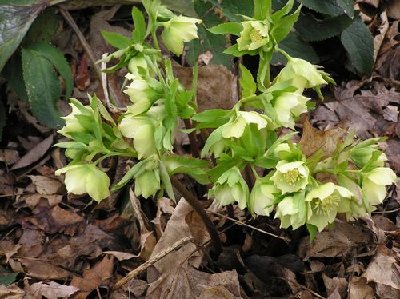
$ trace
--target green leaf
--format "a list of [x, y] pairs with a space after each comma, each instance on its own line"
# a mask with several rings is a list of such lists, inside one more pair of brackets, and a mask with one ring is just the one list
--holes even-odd
[[209, 29], [208, 29], [211, 33], [216, 34], [233, 34], [237, 36], [239, 36], [243, 28], [241, 24], [236, 22], [226, 22], [213, 27]]
[[161, 0], [162, 4], [166, 5], [169, 9], [173, 10], [187, 16], [192, 17], [197, 17], [197, 15], [194, 9], [194, 5], [193, 0]]
[[0, 29], [1, 27], [0, 38], [1, 43], [0, 52], [0, 70], [2, 70], [6, 62], [16, 49], [22, 40], [34, 20], [42, 10], [44, 10], [48, 2], [41, 0], [30, 0], [25, 1], [4, 1], [0, 2]]
[[305, 6], [311, 9], [320, 13], [333, 16], [337, 16], [343, 14], [347, 14], [351, 19], [354, 15], [354, 0], [322, 0], [324, 1], [318, 0], [301, 0], [300, 2]]
[[232, 114], [232, 110], [216, 109], [209, 109], [194, 115], [191, 119], [198, 123], [195, 127], [199, 129], [206, 128], [216, 128], [224, 124], [228, 121]]
[[128, 171], [118, 183], [113, 186], [112, 185], [111, 191], [115, 191], [125, 186], [128, 182], [132, 180], [133, 177], [138, 175], [141, 172], [145, 170], [146, 162], [148, 161], [144, 160], [139, 162], [135, 165], [129, 170]]
[[272, 0], [254, 0], [254, 18], [256, 19], [263, 20], [271, 13], [271, 9], [272, 5], [271, 5]]
[[[221, 1], [215, 0], [203, 0], [203, 1], [211, 3], [214, 7], [211, 8], [211, 10], [216, 11], [216, 10], [223, 14], [229, 21], [239, 22], [243, 20], [242, 15], [248, 16], [250, 17], [253, 13], [253, 0], [242, 0], [238, 1], [226, 0]], [[202, 0], [198, 1], [199, 2]]]
[[6, 122], [6, 115], [7, 117], [6, 109], [4, 105], [3, 101], [0, 101], [0, 141], [2, 141], [2, 135], [4, 126], [5, 128]]
[[207, 161], [187, 156], [172, 155], [168, 155], [163, 157], [163, 161], [165, 166], [167, 170], [170, 175], [178, 174], [180, 173], [189, 175], [201, 184], [209, 184], [210, 182], [208, 177], [207, 172], [209, 165]]
[[65, 98], [67, 99], [71, 96], [73, 89], [73, 79], [71, 70], [70, 66], [64, 56], [62, 52], [55, 47], [47, 43], [42, 42], [30, 46], [29, 49], [34, 50], [38, 52], [52, 63], [54, 67], [64, 80], [66, 88]]
[[282, 18], [283, 16], [288, 14], [292, 9], [294, 4], [294, 0], [289, 0], [281, 9], [277, 11], [272, 14], [271, 19], [275, 22]]
[[137, 43], [141, 43], [145, 40], [146, 34], [146, 24], [145, 19], [143, 14], [137, 7], [133, 7], [132, 12], [132, 17], [134, 21], [134, 29], [132, 33], [132, 37], [133, 41]]
[[121, 50], [126, 48], [132, 44], [131, 40], [127, 37], [121, 34], [115, 32], [111, 32], [103, 30], [102, 29], [101, 33], [103, 37], [106, 41], [108, 43], [114, 47]]
[[308, 14], [306, 15], [300, 15], [298, 21], [295, 25], [295, 28], [299, 34], [300, 34], [304, 41], [319, 41], [327, 39], [338, 35], [354, 21], [346, 15], [342, 15], [335, 17], [328, 18], [320, 20], [315, 18], [312, 14]]
[[59, 81], [52, 65], [49, 61], [36, 51], [27, 49], [22, 49], [22, 63], [23, 75], [29, 100], [33, 114], [43, 123], [48, 126], [54, 128], [62, 124], [63, 122], [56, 107], [56, 103], [61, 96], [61, 89]]
[[19, 273], [0, 273], [0, 285], [5, 285], [7, 286], [13, 283], [16, 279]]
[[240, 67], [241, 75], [240, 80], [239, 80], [242, 91], [242, 98], [245, 98], [255, 94], [256, 90], [257, 90], [257, 86], [254, 80], [254, 78], [250, 71], [244, 66], [241, 64], [238, 66]]
[[301, 7], [300, 5], [298, 8], [293, 14], [285, 16], [281, 18], [275, 23], [271, 33], [274, 37], [275, 39], [278, 43], [284, 39], [290, 32], [297, 21], [300, 13]]
[[353, 23], [342, 33], [341, 38], [342, 43], [348, 53], [348, 57], [351, 64], [360, 75], [366, 75], [371, 73], [373, 67], [374, 61], [373, 54], [374, 50], [373, 37], [367, 26], [363, 22], [358, 16]]
[[310, 242], [312, 242], [315, 238], [318, 232], [318, 227], [314, 225], [310, 224], [307, 223], [306, 226], [308, 232], [310, 236]]
[[168, 196], [174, 201], [175, 201], [175, 196], [173, 190], [173, 188], [171, 182], [170, 177], [164, 164], [161, 160], [159, 163], [159, 166], [161, 179], [163, 183]]
[[14, 91], [19, 98], [24, 101], [28, 101], [28, 96], [27, 96], [25, 84], [22, 75], [22, 70], [21, 57], [20, 53], [15, 53], [7, 62], [3, 70], [2, 69], [2, 74], [7, 80], [7, 87]]

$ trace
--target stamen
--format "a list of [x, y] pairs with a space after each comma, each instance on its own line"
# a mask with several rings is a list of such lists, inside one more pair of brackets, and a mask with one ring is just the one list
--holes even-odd
[[292, 185], [297, 182], [300, 178], [299, 172], [298, 169], [292, 169], [285, 173], [283, 173], [283, 178], [285, 181], [287, 183], [291, 185]]

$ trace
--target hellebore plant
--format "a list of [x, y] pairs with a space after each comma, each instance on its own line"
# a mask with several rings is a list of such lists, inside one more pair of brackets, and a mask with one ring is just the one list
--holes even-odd
[[[128, 68], [127, 83], [123, 91], [129, 98], [131, 103], [122, 115], [112, 117], [96, 96], [90, 97], [90, 104], [85, 106], [72, 98], [71, 103], [72, 113], [65, 117], [66, 125], [58, 132], [70, 140], [56, 144], [66, 149], [66, 155], [72, 161], [56, 174], [65, 174], [65, 181], [68, 192], [79, 194], [88, 193], [95, 201], [100, 201], [132, 181], [135, 194], [146, 198], [167, 195], [174, 198], [175, 174], [188, 174], [202, 186], [211, 186], [207, 195], [222, 206], [237, 203], [240, 209], [249, 209], [253, 216], [274, 214], [281, 222], [281, 227], [295, 229], [305, 224], [311, 233], [322, 230], [333, 222], [338, 214], [343, 214], [349, 220], [371, 213], [386, 197], [386, 188], [397, 180], [395, 173], [385, 166], [386, 156], [379, 148], [380, 138], [358, 141], [350, 134], [331, 154], [318, 151], [306, 157], [301, 146], [293, 141], [296, 119], [308, 110], [310, 99], [302, 94], [311, 88], [322, 98], [321, 86], [334, 83], [327, 73], [306, 61], [289, 55], [279, 47], [279, 43], [289, 34], [298, 18], [300, 6], [294, 9], [294, 0], [290, 0], [281, 10], [273, 12], [269, 0], [254, 0], [254, 16], [243, 16], [243, 22], [228, 22], [209, 29], [213, 34], [229, 34], [237, 37], [236, 42], [224, 52], [237, 57], [248, 55], [260, 57], [256, 80], [244, 65], [239, 64], [241, 93], [238, 101], [232, 109], [211, 109], [198, 113], [196, 102], [197, 67], [194, 67], [193, 86], [187, 91], [174, 75], [172, 64], [167, 55], [160, 50], [157, 33], [161, 33], [161, 42], [175, 56], [183, 53], [185, 43], [197, 38], [197, 25], [201, 20], [177, 15], [160, 4], [160, 0], [142, 0], [148, 16], [147, 21], [139, 9], [133, 8], [134, 31], [131, 38], [118, 37], [118, 43], [110, 40], [119, 49], [103, 60], [108, 62], [117, 58], [117, 64], [103, 71], [109, 72], [124, 67]], [[127, 158], [136, 161], [121, 180], [111, 186], [103, 161], [114, 156]], [[179, 129], [178, 124], [182, 120], [188, 125], [187, 130], [194, 149], [191, 155], [184, 156], [174, 153], [175, 135]], [[287, 59], [287, 63], [273, 81], [270, 77], [270, 61], [274, 52], [282, 53]], [[202, 145], [198, 138], [200, 131], [208, 128], [209, 136]]]

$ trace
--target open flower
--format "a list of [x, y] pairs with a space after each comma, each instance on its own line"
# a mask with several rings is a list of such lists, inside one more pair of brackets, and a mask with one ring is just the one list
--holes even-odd
[[268, 23], [260, 21], [246, 21], [241, 23], [243, 27], [243, 29], [240, 34], [240, 36], [237, 40], [238, 48], [239, 51], [251, 50], [255, 50], [266, 45], [269, 41], [269, 31], [270, 27]]
[[152, 119], [146, 115], [142, 116], [135, 116], [130, 114], [126, 114], [121, 121], [119, 125], [119, 128], [123, 136], [134, 139], [134, 147], [138, 154], [138, 159], [146, 158], [156, 153], [157, 153], [154, 136], [154, 125]]
[[209, 197], [214, 197], [217, 202], [221, 205], [228, 205], [237, 202], [240, 209], [246, 208], [249, 191], [247, 184], [244, 180], [238, 168], [237, 167], [233, 167], [221, 175], [218, 179], [214, 186], [209, 192]]
[[[64, 127], [57, 132], [67, 137], [72, 138], [71, 134], [78, 133], [83, 133], [86, 131], [90, 130], [90, 127], [94, 120], [94, 113], [91, 107], [82, 105], [75, 99], [71, 99], [70, 105], [72, 109], [72, 111], [70, 114], [62, 118], [66, 121]], [[79, 116], [79, 119], [76, 117]]]
[[165, 27], [162, 33], [162, 38], [163, 42], [168, 49], [177, 55], [181, 55], [183, 51], [184, 42], [188, 42], [198, 37], [197, 32], [197, 28], [196, 23], [200, 23], [203, 22], [199, 19], [180, 16], [175, 16], [167, 22], [161, 23]]
[[293, 129], [294, 125], [294, 121], [297, 117], [303, 113], [307, 112], [307, 108], [306, 104], [309, 99], [301, 95], [301, 94], [289, 92], [285, 92], [276, 98], [273, 104], [273, 106], [276, 111], [277, 118], [280, 124]]
[[238, 111], [236, 118], [229, 122], [224, 125], [223, 124], [222, 135], [223, 138], [239, 138], [242, 136], [247, 125], [253, 123], [257, 125], [258, 130], [265, 128], [268, 124], [270, 120], [267, 116], [258, 113], [254, 111]]
[[308, 205], [308, 210], [307, 223], [314, 225], [318, 227], [318, 231], [322, 231], [328, 224], [333, 223], [336, 216], [344, 198], [349, 199], [354, 197], [353, 193], [344, 187], [338, 186], [331, 182], [324, 184], [319, 186], [311, 190], [307, 195], [305, 199]]
[[95, 201], [100, 201], [110, 195], [109, 188], [110, 184], [110, 180], [108, 176], [102, 171], [92, 164], [80, 164], [78, 165], [70, 165], [56, 171], [55, 174], [58, 175], [65, 173], [65, 182], [66, 188], [69, 193], [73, 193], [78, 195], [88, 193]]
[[287, 228], [291, 225], [294, 230], [301, 226], [305, 224], [306, 221], [307, 209], [304, 197], [304, 192], [299, 192], [290, 197], [286, 197], [278, 204], [276, 209], [275, 218], [279, 218], [281, 222], [280, 228]]
[[255, 183], [250, 195], [249, 210], [254, 213], [258, 215], [262, 215], [267, 216], [271, 213], [274, 207], [275, 194], [280, 193], [278, 189], [273, 185], [271, 181], [264, 178], [258, 178]]
[[160, 97], [157, 91], [149, 85], [148, 81], [145, 80], [140, 77], [131, 74], [127, 74], [125, 78], [133, 80], [127, 87], [124, 91], [130, 98], [131, 102], [133, 102], [133, 105], [129, 106], [129, 113], [133, 115], [137, 115], [142, 113], [149, 109], [153, 103], [155, 101]]
[[367, 212], [372, 212], [375, 208], [374, 206], [379, 204], [385, 199], [386, 195], [386, 186], [391, 185], [397, 181], [397, 177], [393, 170], [389, 168], [383, 167], [378, 167], [369, 172], [362, 175], [362, 187], [363, 201], [367, 209]]
[[277, 188], [282, 191], [283, 194], [296, 192], [305, 188], [308, 182], [309, 170], [305, 165], [303, 161], [298, 161], [290, 162], [282, 160], [284, 161], [279, 161], [276, 167], [276, 171], [271, 179], [274, 183]]
[[290, 58], [288, 62], [278, 75], [275, 82], [281, 82], [289, 80], [292, 80], [292, 85], [296, 87], [298, 93], [302, 93], [305, 88], [314, 88], [324, 84], [329, 83], [323, 78], [329, 78], [329, 81], [333, 81], [323, 72], [317, 69], [317, 67], [306, 61], [302, 59], [296, 58]]

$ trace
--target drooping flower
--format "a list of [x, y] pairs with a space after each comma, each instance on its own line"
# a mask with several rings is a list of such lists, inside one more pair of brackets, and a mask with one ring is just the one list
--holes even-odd
[[397, 177], [393, 170], [389, 168], [383, 167], [378, 167], [367, 173], [362, 173], [362, 187], [363, 201], [365, 205], [368, 213], [372, 212], [375, 208], [374, 206], [378, 205], [385, 199], [386, 195], [386, 186], [391, 185], [397, 181]]
[[133, 138], [134, 147], [138, 154], [138, 158], [140, 159], [149, 157], [157, 152], [154, 136], [154, 126], [153, 122], [151, 118], [145, 115], [141, 116], [135, 116], [130, 114], [126, 114], [122, 119], [118, 127], [121, 131], [122, 135], [128, 138]]
[[353, 162], [360, 168], [364, 167], [368, 162], [370, 162], [373, 157], [377, 160], [374, 161], [374, 166], [379, 167], [384, 167], [384, 162], [388, 160], [386, 156], [379, 148], [378, 141], [380, 140], [376, 138], [371, 138], [360, 143], [353, 147], [350, 151], [350, 156]]
[[292, 80], [292, 85], [297, 88], [297, 92], [301, 94], [305, 88], [315, 88], [328, 83], [325, 79], [326, 79], [330, 82], [334, 82], [327, 74], [322, 71], [318, 70], [317, 67], [306, 61], [302, 59], [296, 58], [290, 58], [288, 62], [278, 75], [275, 82], [282, 82]]
[[271, 213], [274, 207], [275, 194], [280, 193], [278, 189], [275, 187], [271, 181], [264, 178], [258, 178], [255, 182], [254, 186], [250, 194], [249, 209], [252, 212], [258, 215], [262, 215], [267, 216]]
[[304, 192], [300, 192], [293, 195], [294, 196], [285, 197], [277, 206], [275, 214], [275, 218], [279, 218], [281, 222], [280, 228], [287, 228], [291, 225], [294, 230], [306, 223], [307, 209], [304, 196]]
[[238, 48], [239, 51], [250, 51], [258, 49], [266, 45], [269, 41], [269, 30], [270, 28], [269, 23], [260, 21], [246, 21], [242, 23], [243, 29], [240, 34], [240, 36], [237, 40]]
[[154, 195], [158, 191], [159, 191], [161, 187], [160, 184], [160, 176], [158, 168], [153, 168], [155, 169], [147, 169], [143, 172], [138, 175], [135, 179], [135, 183], [134, 192], [136, 196], [142, 196], [145, 198], [147, 198]]
[[135, 76], [143, 77], [147, 77], [151, 76], [152, 72], [150, 67], [145, 59], [143, 54], [138, 54], [130, 59], [128, 66], [128, 69], [131, 74]]
[[279, 161], [276, 167], [276, 170], [274, 174], [271, 179], [276, 187], [281, 190], [283, 194], [296, 192], [305, 188], [308, 183], [309, 175], [309, 169], [305, 166], [303, 161], [295, 161], [291, 162], [285, 161]]
[[181, 55], [183, 51], [184, 42], [188, 42], [198, 37], [197, 32], [197, 28], [196, 23], [200, 23], [203, 21], [199, 19], [180, 16], [174, 16], [167, 22], [161, 23], [164, 27], [162, 34], [162, 38], [163, 42], [168, 49], [177, 55]]
[[354, 197], [353, 193], [344, 187], [338, 186], [331, 182], [328, 182], [313, 189], [308, 193], [305, 200], [306, 200], [308, 206], [308, 210], [307, 223], [317, 226], [319, 231], [322, 231], [328, 224], [333, 223], [336, 216], [344, 199], [350, 199]]
[[55, 174], [58, 175], [65, 173], [65, 182], [66, 188], [69, 193], [73, 193], [78, 195], [88, 193], [95, 201], [100, 201], [109, 196], [110, 194], [109, 188], [110, 184], [110, 180], [108, 176], [102, 171], [92, 164], [79, 164], [75, 165], [70, 165], [56, 171]]
[[254, 111], [238, 111], [236, 118], [222, 126], [222, 138], [239, 138], [242, 136], [247, 125], [252, 123], [257, 125], [258, 131], [266, 127], [271, 120], [266, 116], [258, 113]]
[[297, 117], [303, 113], [307, 112], [307, 108], [306, 104], [309, 99], [297, 93], [285, 92], [276, 98], [274, 102], [273, 101], [273, 106], [276, 111], [278, 122], [282, 125], [293, 129], [295, 122], [294, 122]]
[[237, 202], [240, 209], [246, 208], [247, 202], [249, 195], [249, 190], [247, 184], [244, 180], [238, 168], [237, 167], [233, 167], [221, 175], [218, 179], [214, 186], [209, 192], [209, 197], [214, 197], [217, 202], [221, 205], [228, 205]]

